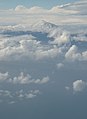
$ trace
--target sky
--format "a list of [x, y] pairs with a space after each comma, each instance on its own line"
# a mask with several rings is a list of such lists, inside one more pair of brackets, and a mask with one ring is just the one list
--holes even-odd
[[18, 5], [23, 5], [28, 7], [37, 6], [43, 7], [46, 8], [50, 8], [54, 6], [56, 6], [60, 4], [68, 3], [78, 1], [80, 0], [0, 0], [0, 8], [12, 8], [17, 6]]

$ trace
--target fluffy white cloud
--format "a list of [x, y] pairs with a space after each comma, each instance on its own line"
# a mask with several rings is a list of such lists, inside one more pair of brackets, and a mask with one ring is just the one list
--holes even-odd
[[48, 76], [44, 77], [41, 79], [33, 79], [30, 74], [25, 74], [22, 72], [18, 75], [20, 76], [16, 76], [12, 78], [11, 77], [8, 72], [4, 73], [0, 73], [0, 81], [3, 82], [5, 81], [9, 83], [18, 84], [31, 84], [29, 83], [38, 84], [43, 84], [48, 83], [50, 79], [49, 78]]
[[66, 59], [72, 61], [76, 60], [81, 59], [81, 55], [82, 54], [78, 53], [78, 47], [76, 45], [72, 45], [68, 51], [67, 53], [66, 51], [65, 57]]
[[61, 54], [61, 50], [56, 47], [53, 47], [53, 48], [45, 50], [40, 50], [36, 51], [36, 54], [35, 55], [37, 60], [42, 59], [54, 58], [58, 57], [59, 54]]
[[68, 51], [66, 52], [65, 57], [67, 60], [72, 61], [76, 61], [74, 60], [81, 61], [87, 61], [87, 51], [84, 51], [79, 53], [78, 47], [76, 45], [72, 45]]
[[73, 89], [75, 92], [79, 92], [83, 91], [86, 87], [87, 86], [87, 82], [86, 82], [82, 80], [75, 80], [77, 81], [73, 82]]
[[73, 82], [72, 87], [72, 88], [70, 86], [66, 86], [65, 88], [68, 92], [70, 89], [73, 89], [73, 91], [74, 93], [81, 92], [87, 88], [87, 82], [82, 80], [77, 80]]
[[[34, 61], [51, 59], [60, 58], [59, 56], [63, 56], [64, 55], [67, 60], [72, 61], [77, 61], [75, 60], [82, 61], [87, 61], [87, 52], [85, 49], [87, 48], [84, 48], [84, 51], [81, 51], [80, 48], [79, 42], [83, 43], [87, 41], [81, 40], [78, 40], [80, 36], [79, 35], [81, 32], [74, 34], [74, 35], [69, 32], [62, 29], [56, 25], [52, 24], [43, 20], [42, 21], [30, 27], [27, 27], [22, 25], [2, 27], [0, 29], [1, 34], [0, 45], [0, 61], [4, 61], [11, 60], [11, 61], [18, 60], [32, 60]], [[83, 35], [86, 39], [86, 30], [84, 34], [83, 32]], [[72, 44], [74, 45], [71, 45], [71, 42], [76, 42]], [[43, 42], [45, 41], [43, 40], [47, 40], [46, 43]], [[42, 37], [46, 37], [43, 39]], [[33, 36], [36, 35], [37, 37]], [[41, 36], [38, 35], [43, 35]], [[77, 42], [77, 46], [76, 44]], [[40, 33], [41, 31], [41, 34]]]
[[49, 81], [49, 77], [48, 76], [41, 79], [42, 80], [38, 79], [34, 81], [36, 84], [44, 84], [48, 82]]
[[22, 71], [18, 77], [14, 77], [13, 79], [9, 79], [9, 82], [13, 82], [15, 84], [19, 83], [20, 84], [27, 84], [31, 82], [32, 82], [31, 77], [28, 73], [25, 77]]
[[[65, 31], [62, 32], [61, 30], [58, 29], [54, 30], [54, 31], [49, 34], [51, 34], [50, 37], [52, 37], [56, 40], [50, 41], [50, 44], [55, 44], [59, 46], [63, 45], [69, 42], [70, 40], [70, 38], [69, 33], [68, 33]], [[58, 30], [58, 31], [57, 32], [57, 30]]]
[[[30, 59], [37, 60], [41, 59], [54, 58], [58, 56], [61, 52], [62, 51], [58, 48], [53, 46], [50, 47], [49, 43], [48, 45], [46, 45], [40, 44], [42, 43], [32, 36], [32, 38], [30, 34], [30, 36], [26, 35], [27, 36], [19, 36], [12, 39], [13, 38], [5, 38], [0, 40], [1, 44], [0, 45], [0, 60], [11, 60], [26, 59], [26, 57]], [[19, 31], [18, 32], [19, 34]]]
[[[78, 43], [79, 47], [74, 43], [71, 47], [71, 42], [75, 41], [78, 42], [79, 40], [76, 41], [73, 35], [72, 36], [69, 32], [65, 31], [57, 26], [52, 24], [45, 21], [43, 21], [39, 24], [37, 25], [31, 28], [31, 29], [31, 33], [29, 35], [29, 31], [30, 28], [27, 28], [19, 25], [20, 26], [13, 26], [1, 28], [1, 34], [6, 35], [12, 36], [10, 37], [1, 36], [0, 43], [0, 61], [4, 61], [11, 60], [11, 61], [18, 60], [32, 59], [33, 61], [42, 60], [46, 60], [51, 58], [52, 59], [59, 58], [60, 55], [65, 55], [65, 58], [70, 61], [74, 61], [77, 60], [81, 61], [83, 60], [87, 61], [87, 51], [85, 51], [85, 50], [81, 52], [79, 49], [80, 49], [80, 45]], [[45, 34], [49, 33], [48, 34], [46, 39], [50, 39], [47, 41], [46, 40], [46, 44], [43, 44], [43, 39], [39, 40], [38, 41], [38, 37], [34, 37], [33, 35], [36, 31], [37, 35], [40, 32], [44, 33], [43, 34], [42, 37], [46, 35]], [[85, 38], [86, 37], [86, 33], [84, 33]], [[84, 41], [83, 39], [83, 41], [81, 40], [82, 44]], [[23, 31], [20, 30], [22, 27]], [[50, 30], [45, 30], [47, 28]], [[77, 36], [77, 40], [78, 38], [80, 36]], [[26, 31], [27, 29], [28, 29], [28, 31]], [[13, 36], [16, 35], [18, 36]], [[38, 29], [39, 31], [37, 31]], [[51, 39], [52, 37], [52, 41]]]

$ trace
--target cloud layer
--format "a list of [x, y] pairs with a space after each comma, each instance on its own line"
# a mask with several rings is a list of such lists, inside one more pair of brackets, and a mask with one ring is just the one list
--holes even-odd
[[[86, 41], [87, 35], [86, 37], [87, 32], [80, 31], [80, 33], [78, 30], [76, 34], [70, 32], [66, 30], [66, 31], [54, 24], [41, 20], [43, 21], [39, 22], [31, 27], [17, 26], [13, 26], [1, 27], [1, 31], [0, 48], [0, 61], [4, 61], [23, 60], [31, 60], [35, 61], [42, 60], [53, 59], [57, 58], [58, 60], [63, 57], [65, 57], [64, 60], [71, 61], [87, 61], [87, 52], [86, 47], [85, 45], [84, 50], [79, 50], [81, 49], [81, 45], [79, 44], [86, 44], [87, 40]], [[80, 37], [81, 35], [82, 33], [82, 37]], [[23, 30], [20, 30], [21, 29]]]
[[[54, 6], [53, 8], [49, 9], [42, 8], [37, 6], [31, 8], [27, 8], [22, 5], [18, 5], [16, 8], [7, 10], [0, 10], [0, 25], [1, 23], [0, 30], [0, 102], [6, 101], [10, 104], [14, 104], [17, 101], [32, 99], [36, 97], [43, 92], [50, 90], [50, 94], [56, 90], [57, 92], [63, 90], [64, 86], [67, 91], [70, 92], [71, 90], [76, 93], [77, 92], [81, 92], [85, 90], [87, 86], [87, 82], [82, 80], [74, 80], [80, 77], [80, 72], [84, 78], [86, 77], [87, 65], [87, 9], [86, 11], [87, 5], [87, 1], [83, 0], [85, 1], [81, 1], [58, 6]], [[54, 89], [49, 87], [54, 86]], [[71, 87], [64, 84], [68, 85], [71, 84]], [[57, 85], [57, 90], [55, 89]]]
[[54, 7], [50, 9], [46, 9], [36, 6], [29, 8], [27, 8], [22, 5], [18, 5], [15, 9], [16, 12], [21, 12], [21, 13], [25, 12], [26, 13], [34, 14], [38, 13], [36, 14], [43, 13], [41, 14], [45, 13], [45, 14], [47, 13], [52, 14], [53, 13], [60, 14], [58, 13], [62, 14], [60, 13], [65, 14], [87, 14], [86, 9], [87, 5], [87, 1], [85, 0], [83, 1], [79, 1], [79, 2], [64, 4], [66, 5], [54, 6]]
[[[46, 9], [38, 6], [34, 6], [30, 8], [28, 8], [22, 5], [19, 5], [15, 8], [10, 9], [6, 10], [0, 10], [0, 14], [1, 14], [0, 20], [2, 24], [25, 24], [29, 25], [27, 24], [32, 24], [38, 21], [43, 19], [50, 22], [58, 24], [86, 24], [87, 22], [87, 10], [86, 12], [87, 5], [87, 1], [83, 0], [85, 1], [76, 2], [74, 3], [70, 3], [63, 5], [57, 6], [59, 5], [52, 7], [54, 8], [48, 9]], [[2, 14], [6, 15], [4, 16], [4, 18]]]

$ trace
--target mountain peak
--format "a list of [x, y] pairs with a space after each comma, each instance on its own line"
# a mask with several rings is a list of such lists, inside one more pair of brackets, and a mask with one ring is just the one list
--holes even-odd
[[33, 28], [38, 30], [41, 31], [48, 31], [48, 32], [53, 29], [58, 27], [58, 26], [52, 23], [48, 22], [44, 20], [41, 20], [32, 26]]

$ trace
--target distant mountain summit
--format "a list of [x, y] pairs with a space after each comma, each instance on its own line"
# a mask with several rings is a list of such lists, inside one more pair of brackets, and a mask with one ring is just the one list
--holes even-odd
[[58, 26], [52, 23], [48, 22], [44, 20], [42, 20], [38, 22], [33, 25], [32, 28], [37, 31], [43, 32], [47, 32], [47, 33], [52, 30], [58, 27]]

